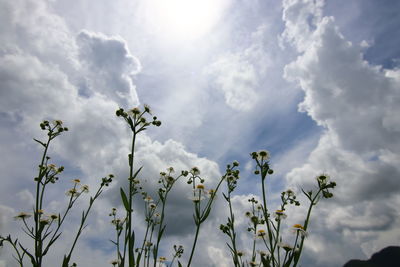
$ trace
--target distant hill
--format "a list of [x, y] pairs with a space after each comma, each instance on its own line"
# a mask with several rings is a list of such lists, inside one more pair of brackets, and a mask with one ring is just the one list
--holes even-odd
[[374, 254], [372, 256], [369, 260], [351, 260], [344, 265], [343, 267], [400, 267], [400, 247], [396, 246], [389, 246]]

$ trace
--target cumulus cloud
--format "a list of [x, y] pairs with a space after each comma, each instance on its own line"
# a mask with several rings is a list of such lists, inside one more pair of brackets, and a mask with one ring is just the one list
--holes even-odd
[[79, 53], [85, 72], [84, 74], [86, 83], [85, 86], [91, 91], [101, 93], [118, 103], [122, 103], [126, 106], [134, 106], [138, 105], [138, 100], [135, 88], [133, 84], [132, 76], [140, 72], [141, 68], [140, 61], [130, 54], [129, 50], [125, 41], [119, 37], [108, 37], [100, 33], [94, 33], [87, 31], [81, 31], [77, 37], [77, 43], [79, 47]]
[[260, 25], [256, 31], [252, 33], [250, 40], [250, 46], [237, 52], [230, 52], [221, 56], [207, 68], [205, 72], [212, 77], [214, 86], [224, 93], [225, 100], [227, 105], [236, 110], [245, 111], [251, 110], [258, 102], [257, 92], [262, 85], [261, 80], [271, 63], [269, 55], [266, 51], [266, 46], [265, 33], [267, 30], [267, 25]]
[[[299, 106], [300, 111], [305, 112], [325, 129], [316, 148], [310, 155], [306, 163], [300, 167], [292, 170], [287, 176], [288, 184], [312, 184], [314, 175], [322, 171], [329, 172], [338, 183], [335, 202], [322, 212], [332, 215], [323, 220], [323, 224], [331, 227], [331, 231], [341, 232], [340, 241], [350, 243], [350, 238], [357, 234], [357, 239], [368, 256], [375, 251], [366, 248], [365, 244], [369, 243], [397, 227], [393, 222], [398, 220], [398, 216], [393, 209], [393, 205], [398, 205], [395, 195], [400, 191], [398, 180], [400, 175], [398, 156], [400, 152], [398, 130], [399, 83], [397, 70], [386, 70], [379, 66], [373, 66], [364, 60], [361, 53], [362, 47], [353, 44], [345, 39], [336, 26], [333, 17], [322, 17], [322, 1], [284, 1], [284, 18], [286, 27], [282, 36], [302, 53], [296, 60], [285, 67], [285, 78], [298, 84], [304, 92], [304, 100]], [[361, 235], [357, 232], [368, 228], [369, 237]], [[328, 246], [322, 242], [321, 247], [327, 250]], [[326, 231], [326, 238], [334, 234]], [[380, 242], [381, 246], [391, 245]], [[350, 253], [347, 257], [355, 257]], [[345, 235], [345, 231], [351, 234]]]

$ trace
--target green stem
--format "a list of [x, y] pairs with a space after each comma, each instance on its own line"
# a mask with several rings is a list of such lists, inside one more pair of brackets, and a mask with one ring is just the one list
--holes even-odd
[[81, 234], [83, 229], [86, 227], [85, 224], [86, 220], [94, 202], [101, 193], [102, 192], [101, 190], [103, 186], [100, 186], [94, 197], [90, 199], [89, 206], [85, 214], [85, 212], [84, 212], [80, 226], [76, 235], [74, 241], [67, 257], [68, 261], [71, 257], [72, 253]]
[[231, 227], [231, 239], [232, 247], [234, 251], [234, 259], [233, 259], [235, 267], [240, 265], [239, 261], [238, 256], [236, 245], [236, 234], [234, 226], [234, 217], [231, 202], [231, 192], [232, 191], [228, 190], [228, 201], [230, 214], [231, 222], [230, 229]]
[[161, 230], [163, 226], [164, 217], [165, 207], [167, 196], [169, 191], [167, 191], [165, 195], [165, 197], [163, 201], [162, 202], [162, 209], [160, 221], [158, 232], [156, 245], [155, 246], [153, 255], [154, 263], [154, 267], [156, 267], [157, 259], [158, 254], [159, 244], [161, 240], [162, 236]]
[[195, 249], [197, 241], [200, 228], [200, 224], [201, 223], [197, 224], [197, 228], [196, 230], [195, 237], [191, 252], [189, 260], [187, 267], [189, 267], [191, 264]]
[[45, 150], [44, 150], [39, 168], [39, 174], [37, 178], [36, 195], [35, 212], [34, 216], [35, 222], [35, 258], [36, 264], [35, 262], [35, 267], [41, 267], [42, 259], [42, 251], [41, 236], [41, 232], [39, 231], [40, 225], [40, 219], [41, 215], [39, 213], [40, 208], [41, 210], [40, 203], [40, 189], [41, 181], [44, 175], [45, 170], [42, 168], [45, 166], [43, 166], [47, 153], [50, 142], [52, 139], [52, 131], [49, 131], [49, 135], [48, 140], [45, 146]]
[[[263, 202], [263, 206], [264, 218], [266, 222], [267, 226], [268, 235], [269, 243], [271, 250], [271, 257], [273, 265], [275, 267], [275, 256], [272, 249], [273, 249], [273, 245], [272, 243], [273, 239], [275, 239], [271, 230], [270, 223], [269, 219], [267, 206], [266, 195], [265, 183], [266, 173], [264, 176], [262, 173], [264, 172], [261, 172], [262, 177], [262, 188]], [[260, 166], [261, 168], [263, 167], [261, 166]]]
[[[304, 225], [304, 231], [307, 231], [307, 229], [309, 222], [312, 209], [312, 208], [316, 203], [315, 201], [318, 197], [321, 191], [321, 189], [318, 190], [320, 191], [318, 191], [313, 199], [311, 199], [311, 202], [308, 210], [306, 219]], [[299, 261], [303, 247], [305, 236], [302, 236], [299, 250], [298, 255], [295, 259], [293, 267], [296, 267]]]
[[[129, 200], [128, 198], [129, 205], [129, 209], [127, 212], [127, 225], [125, 233], [124, 252], [123, 260], [124, 259], [125, 261], [126, 249], [126, 241], [128, 241], [128, 259], [129, 265], [131, 265], [130, 262], [131, 263], [135, 264], [134, 245], [134, 240], [132, 240], [132, 214], [133, 198], [133, 194], [134, 184], [132, 180], [133, 180], [133, 172], [134, 152], [135, 148], [136, 132], [134, 127], [133, 130], [133, 134], [131, 148], [131, 156], [129, 159], [130, 170], [129, 173]], [[124, 263], [121, 265], [124, 266]], [[130, 266], [128, 267], [134, 267]]]

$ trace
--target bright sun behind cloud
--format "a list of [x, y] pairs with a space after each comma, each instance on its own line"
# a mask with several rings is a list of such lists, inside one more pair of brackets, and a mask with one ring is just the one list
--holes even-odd
[[213, 28], [220, 18], [229, 1], [230, 0], [221, 0], [217, 1], [213, 0], [144, 0], [142, 6], [144, 13], [145, 22], [152, 32], [161, 36], [181, 40], [191, 40], [200, 38], [209, 32]]

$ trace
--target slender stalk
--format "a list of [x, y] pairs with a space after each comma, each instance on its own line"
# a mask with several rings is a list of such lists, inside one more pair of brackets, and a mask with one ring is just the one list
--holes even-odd
[[239, 262], [237, 250], [236, 243], [236, 234], [234, 226], [234, 218], [231, 201], [231, 192], [232, 191], [228, 190], [228, 202], [230, 214], [231, 222], [230, 228], [231, 230], [231, 240], [232, 246], [234, 253], [234, 259], [233, 257], [234, 265], [236, 266], [240, 266], [240, 262]]
[[195, 249], [199, 233], [200, 227], [200, 223], [198, 224], [197, 225], [195, 236], [194, 243], [193, 243], [191, 252], [189, 260], [187, 267], [189, 267], [191, 264]]
[[128, 212], [128, 252], [129, 262], [135, 262], [134, 247], [134, 241], [132, 238], [132, 217], [133, 197], [133, 190], [134, 185], [132, 179], [133, 181], [133, 172], [134, 152], [135, 147], [136, 133], [134, 129], [133, 133], [131, 149], [131, 156], [129, 160], [130, 167], [129, 178], [129, 206], [130, 210]]
[[43, 165], [45, 161], [49, 145], [52, 139], [52, 130], [50, 130], [48, 134], [48, 138], [42, 157], [41, 162], [39, 166], [39, 174], [37, 178], [36, 194], [35, 211], [34, 217], [35, 223], [35, 250], [34, 248], [35, 254], [35, 265], [33, 266], [41, 267], [42, 261], [42, 246], [41, 241], [40, 220], [41, 214], [39, 214], [39, 210], [41, 209], [40, 200], [40, 192], [41, 186], [40, 188], [42, 178], [45, 174], [45, 170]]
[[269, 238], [269, 243], [271, 250], [271, 257], [273, 266], [275, 267], [275, 257], [273, 249], [273, 239], [275, 239], [271, 230], [270, 223], [267, 206], [266, 193], [265, 182], [266, 174], [262, 175], [262, 189], [263, 203], [263, 207], [264, 217], [267, 225], [267, 229]]
[[[307, 231], [307, 229], [309, 222], [312, 209], [312, 207], [316, 204], [315, 200], [317, 199], [319, 195], [322, 190], [320, 188], [319, 190], [315, 195], [313, 199], [310, 199], [311, 201], [307, 214], [307, 216], [304, 225], [304, 231]], [[301, 239], [300, 246], [298, 254], [298, 257], [295, 257], [295, 259], [293, 267], [296, 267], [299, 261], [303, 247], [304, 243], [305, 236], [302, 236]]]
[[68, 256], [66, 256], [66, 259], [70, 260], [72, 254], [78, 240], [81, 234], [83, 229], [86, 227], [85, 223], [89, 213], [91, 209], [94, 202], [98, 196], [100, 196], [103, 186], [102, 184], [97, 191], [94, 197], [90, 199], [89, 206], [86, 212], [83, 212], [82, 219], [80, 226], [74, 240], [70, 250], [68, 254]]

